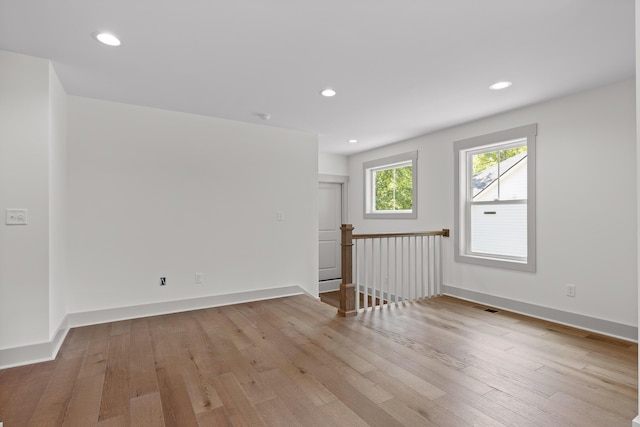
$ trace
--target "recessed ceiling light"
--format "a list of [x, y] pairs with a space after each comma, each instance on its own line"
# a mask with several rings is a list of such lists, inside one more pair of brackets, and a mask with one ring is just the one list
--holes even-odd
[[332, 89], [328, 88], [326, 89], [325, 89], [320, 92], [322, 96], [328, 97], [332, 97], [336, 95], [336, 91]]
[[512, 82], [508, 81], [500, 81], [502, 82], [497, 82], [493, 84], [490, 86], [488, 87], [492, 90], [499, 90], [507, 88], [511, 86], [512, 84]]
[[121, 45], [121, 41], [116, 37], [113, 35], [109, 33], [96, 33], [94, 36], [98, 41], [106, 45], [115, 47]]
[[356, 139], [349, 139], [348, 141], [349, 143], [354, 144], [358, 142], [358, 140]]

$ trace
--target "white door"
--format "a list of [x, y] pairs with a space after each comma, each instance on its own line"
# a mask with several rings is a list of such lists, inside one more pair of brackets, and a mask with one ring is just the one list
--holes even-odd
[[342, 185], [338, 183], [319, 183], [319, 281], [333, 280], [341, 278], [341, 249], [340, 245], [341, 235], [340, 227], [342, 222]]

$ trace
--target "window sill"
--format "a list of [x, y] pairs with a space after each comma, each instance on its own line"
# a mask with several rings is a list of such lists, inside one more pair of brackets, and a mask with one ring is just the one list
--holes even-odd
[[399, 212], [395, 213], [389, 212], [379, 212], [374, 213], [364, 213], [364, 219], [417, 219], [417, 212]]
[[455, 262], [465, 263], [483, 266], [519, 271], [535, 273], [536, 271], [536, 264], [530, 259], [527, 261], [512, 260], [488, 257], [486, 256], [481, 256], [465, 255], [455, 254]]

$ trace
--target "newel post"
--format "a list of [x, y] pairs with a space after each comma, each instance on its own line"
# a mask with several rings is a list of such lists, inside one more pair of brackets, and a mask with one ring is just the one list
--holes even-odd
[[352, 282], [352, 232], [354, 228], [351, 224], [342, 224], [341, 229], [341, 251], [342, 273], [342, 280], [340, 286], [340, 300], [338, 312], [338, 316], [344, 317], [356, 315], [355, 304], [355, 288]]

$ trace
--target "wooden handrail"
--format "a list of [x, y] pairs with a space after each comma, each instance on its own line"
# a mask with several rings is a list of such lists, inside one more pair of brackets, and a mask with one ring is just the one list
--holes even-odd
[[359, 239], [382, 238], [405, 237], [435, 236], [449, 237], [450, 229], [444, 229], [440, 231], [417, 232], [409, 233], [390, 233], [368, 234], [353, 234], [351, 238], [355, 240]]
[[342, 278], [340, 286], [340, 299], [338, 312], [338, 316], [344, 317], [353, 316], [357, 314], [355, 306], [355, 286], [352, 282], [352, 276], [353, 268], [352, 262], [353, 239], [359, 239], [382, 238], [405, 237], [438, 236], [449, 237], [449, 229], [444, 229], [441, 231], [433, 231], [410, 233], [363, 234], [355, 235], [353, 233], [354, 228], [352, 224], [342, 224], [341, 228], [341, 242]]

